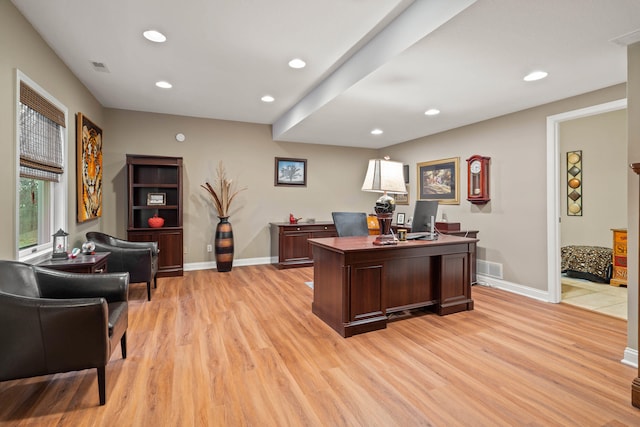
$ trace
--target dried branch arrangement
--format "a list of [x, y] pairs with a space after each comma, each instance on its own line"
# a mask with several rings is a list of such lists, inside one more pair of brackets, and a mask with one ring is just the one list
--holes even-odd
[[246, 187], [238, 189], [233, 189], [233, 181], [227, 178], [226, 171], [221, 160], [217, 169], [217, 177], [213, 186], [208, 182], [200, 186], [203, 188], [211, 195], [219, 217], [228, 217], [231, 203], [238, 193], [246, 189]]

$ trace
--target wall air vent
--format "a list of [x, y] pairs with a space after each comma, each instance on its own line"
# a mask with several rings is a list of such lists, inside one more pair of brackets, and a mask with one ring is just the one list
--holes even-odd
[[95, 71], [109, 73], [109, 70], [105, 64], [101, 62], [91, 61], [92, 66]]
[[478, 260], [476, 265], [478, 274], [494, 277], [499, 279], [503, 279], [503, 265], [499, 263], [491, 262], [483, 260]]

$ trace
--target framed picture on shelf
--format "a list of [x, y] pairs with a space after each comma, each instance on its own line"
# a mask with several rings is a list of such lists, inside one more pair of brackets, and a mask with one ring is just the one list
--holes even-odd
[[102, 215], [102, 130], [83, 114], [80, 112], [77, 113], [77, 127], [76, 131], [77, 147], [76, 155], [77, 159], [77, 221], [80, 223], [103, 216]]
[[276, 157], [275, 160], [275, 179], [274, 186], [307, 186], [307, 160], [305, 159], [284, 158]]
[[420, 163], [417, 164], [418, 175], [417, 177], [418, 189], [417, 194], [419, 200], [438, 200], [440, 204], [459, 204], [459, 157]]
[[398, 213], [397, 216], [396, 224], [399, 225], [404, 225], [405, 221], [405, 213]]
[[147, 196], [147, 205], [158, 205], [162, 206], [166, 205], [166, 193], [149, 193]]

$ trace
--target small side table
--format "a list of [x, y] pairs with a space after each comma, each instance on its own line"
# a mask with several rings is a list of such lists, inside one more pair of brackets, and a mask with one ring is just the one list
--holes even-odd
[[52, 269], [74, 273], [85, 273], [89, 274], [102, 273], [107, 273], [107, 259], [110, 253], [111, 252], [98, 252], [94, 254], [81, 254], [74, 258], [59, 260], [49, 259], [37, 264], [38, 266]]

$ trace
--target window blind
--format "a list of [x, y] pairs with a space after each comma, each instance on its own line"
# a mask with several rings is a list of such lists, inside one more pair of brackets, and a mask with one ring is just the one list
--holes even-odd
[[56, 182], [60, 182], [60, 175], [64, 172], [63, 141], [63, 129], [65, 125], [65, 117], [63, 112], [25, 83], [20, 82], [20, 176], [24, 178], [32, 178]]

